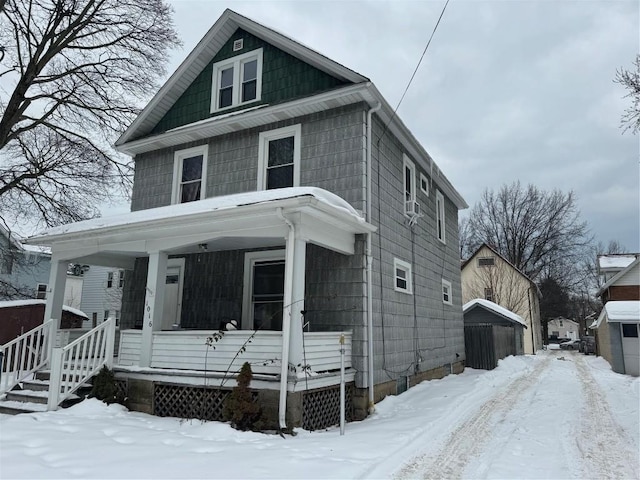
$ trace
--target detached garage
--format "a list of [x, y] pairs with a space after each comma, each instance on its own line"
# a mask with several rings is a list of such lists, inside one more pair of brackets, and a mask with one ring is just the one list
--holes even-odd
[[496, 367], [499, 359], [512, 355], [524, 355], [524, 331], [527, 327], [525, 321], [518, 315], [490, 301], [482, 299], [475, 299], [470, 301], [463, 306], [465, 342], [466, 367], [491, 370]]
[[640, 377], [640, 340], [639, 335], [640, 325], [640, 301], [633, 300], [625, 301], [610, 301], [606, 303], [595, 325], [598, 353], [610, 363], [612, 368], [616, 372]]

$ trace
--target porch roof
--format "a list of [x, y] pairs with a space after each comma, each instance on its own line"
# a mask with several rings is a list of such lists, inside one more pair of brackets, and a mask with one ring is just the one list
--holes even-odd
[[297, 238], [346, 254], [354, 253], [355, 234], [375, 231], [375, 227], [367, 222], [347, 201], [325, 190], [311, 187], [297, 187], [244, 193], [210, 198], [198, 201], [137, 211], [122, 215], [93, 219], [52, 228], [26, 239], [25, 243], [50, 247], [59, 260], [73, 260], [91, 264], [128, 267], [135, 257], [158, 251], [165, 251], [171, 254], [183, 254], [210, 251], [283, 245], [290, 224], [295, 224]]

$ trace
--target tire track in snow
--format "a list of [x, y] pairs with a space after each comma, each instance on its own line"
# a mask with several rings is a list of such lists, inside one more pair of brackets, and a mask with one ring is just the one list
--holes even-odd
[[583, 391], [584, 405], [581, 418], [581, 430], [576, 440], [577, 446], [583, 458], [584, 472], [584, 478], [592, 478], [612, 480], [624, 478], [640, 478], [638, 452], [632, 453], [627, 446], [633, 444], [632, 440], [628, 438], [624, 431], [614, 419], [611, 413], [609, 405], [604, 394], [592, 375], [582, 355], [574, 356], [574, 360]]
[[531, 372], [520, 377], [502, 388], [489, 400], [482, 405], [476, 414], [453, 431], [438, 452], [434, 456], [426, 454], [416, 458], [394, 475], [394, 479], [399, 480], [416, 478], [433, 479], [445, 479], [460, 478], [470, 460], [482, 452], [490, 438], [497, 417], [504, 417], [513, 407], [524, 392], [538, 382], [539, 378], [549, 363], [554, 358], [550, 356], [535, 366]]

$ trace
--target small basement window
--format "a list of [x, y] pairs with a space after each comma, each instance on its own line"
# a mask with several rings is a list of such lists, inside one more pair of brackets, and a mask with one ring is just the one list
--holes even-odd
[[397, 291], [409, 294], [412, 294], [412, 281], [411, 266], [410, 264], [399, 259], [395, 258], [394, 261], [394, 289]]

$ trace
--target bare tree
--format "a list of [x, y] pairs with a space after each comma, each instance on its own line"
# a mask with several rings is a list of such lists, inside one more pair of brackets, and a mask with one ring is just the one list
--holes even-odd
[[503, 185], [498, 192], [488, 189], [484, 191], [479, 202], [470, 211], [468, 227], [471, 233], [471, 244], [476, 247], [483, 243], [490, 245], [500, 253], [517, 268], [535, 281], [544, 277], [574, 276], [578, 274], [575, 267], [584, 257], [591, 240], [586, 223], [581, 220], [573, 192], [566, 193], [556, 190], [548, 192], [531, 185], [524, 187], [518, 181], [510, 185]]
[[638, 54], [633, 62], [633, 67], [629, 70], [622, 68], [617, 70], [614, 82], [620, 84], [626, 88], [628, 92], [625, 96], [631, 98], [633, 104], [626, 109], [621, 118], [621, 124], [624, 133], [630, 129], [634, 135], [640, 131], [640, 54]]
[[171, 8], [162, 0], [0, 0], [0, 79], [3, 90], [0, 101], [0, 216], [7, 222], [33, 220], [50, 225], [73, 221], [97, 215], [96, 206], [116, 193], [128, 192], [131, 180], [131, 164], [108, 147], [138, 113], [141, 100], [147, 97], [164, 73], [169, 49], [179, 44], [171, 19]]

